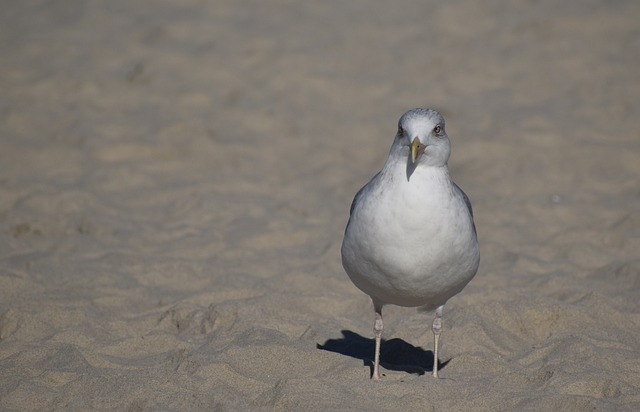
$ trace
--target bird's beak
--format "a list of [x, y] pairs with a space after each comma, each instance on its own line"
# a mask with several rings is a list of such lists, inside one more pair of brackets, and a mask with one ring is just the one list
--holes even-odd
[[412, 142], [410, 147], [411, 149], [411, 157], [412, 163], [415, 163], [420, 157], [423, 153], [427, 145], [423, 145], [420, 141], [418, 137], [415, 137]]

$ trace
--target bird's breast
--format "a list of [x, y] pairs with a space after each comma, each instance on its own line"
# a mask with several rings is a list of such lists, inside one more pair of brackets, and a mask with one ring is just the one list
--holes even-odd
[[417, 306], [447, 299], [460, 291], [474, 275], [479, 261], [478, 247], [472, 218], [463, 199], [455, 190], [447, 175], [414, 175], [410, 181], [396, 180], [395, 184], [385, 186], [384, 192], [372, 188], [371, 196], [363, 200], [351, 217], [343, 247], [343, 261], [350, 277], [359, 288], [385, 302], [405, 306]]

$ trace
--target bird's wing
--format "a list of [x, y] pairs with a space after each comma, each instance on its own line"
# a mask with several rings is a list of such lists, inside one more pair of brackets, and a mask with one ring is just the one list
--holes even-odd
[[471, 203], [468, 197], [464, 191], [454, 182], [453, 181], [454, 186], [457, 191], [462, 197], [464, 201], [471, 216], [472, 218], [473, 216], [473, 212]]
[[378, 172], [373, 178], [356, 193], [350, 207], [350, 217], [353, 212], [354, 209], [357, 202], [364, 192], [365, 190], [371, 183], [372, 182], [376, 180], [380, 174], [380, 172]]
[[473, 221], [473, 211], [471, 203], [468, 197], [464, 191], [454, 182], [452, 182], [456, 190], [462, 197], [466, 205], [472, 219], [473, 228], [475, 233], [477, 234], [475, 224]]

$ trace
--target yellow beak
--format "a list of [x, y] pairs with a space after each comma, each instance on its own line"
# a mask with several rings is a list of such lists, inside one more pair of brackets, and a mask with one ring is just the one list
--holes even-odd
[[420, 157], [424, 151], [427, 145], [423, 145], [418, 138], [419, 137], [415, 137], [411, 145], [411, 157], [412, 163], [415, 163]]

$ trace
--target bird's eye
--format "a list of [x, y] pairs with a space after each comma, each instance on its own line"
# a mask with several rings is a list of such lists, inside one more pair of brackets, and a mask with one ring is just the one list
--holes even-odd
[[437, 124], [433, 130], [435, 134], [440, 134], [442, 131], [442, 126], [438, 124], [438, 126]]
[[400, 126], [399, 125], [397, 134], [400, 136], [404, 135], [404, 129]]

